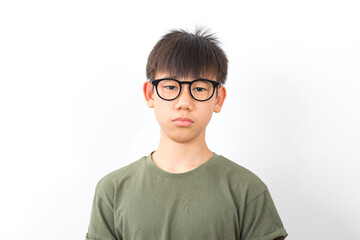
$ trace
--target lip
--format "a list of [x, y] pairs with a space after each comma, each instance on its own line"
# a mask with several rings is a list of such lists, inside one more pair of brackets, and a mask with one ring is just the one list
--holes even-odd
[[193, 122], [190, 118], [186, 118], [180, 117], [173, 120], [173, 121], [176, 125], [181, 126], [190, 126]]

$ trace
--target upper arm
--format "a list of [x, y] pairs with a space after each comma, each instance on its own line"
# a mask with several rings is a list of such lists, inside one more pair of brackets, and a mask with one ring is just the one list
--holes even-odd
[[106, 240], [119, 240], [115, 231], [114, 218], [113, 210], [110, 204], [98, 194], [96, 193], [94, 197], [91, 214], [90, 222], [87, 235], [86, 236], [86, 240], [99, 240], [97, 239]]
[[267, 190], [261, 194], [254, 199], [249, 203], [247, 205], [244, 211], [243, 217], [243, 221], [240, 239], [251, 240], [251, 239], [272, 240], [279, 240], [284, 239], [287, 235], [276, 209], [269, 192]]

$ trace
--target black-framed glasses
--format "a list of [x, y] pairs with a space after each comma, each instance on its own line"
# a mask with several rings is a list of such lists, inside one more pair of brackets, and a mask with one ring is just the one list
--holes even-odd
[[180, 95], [182, 88], [182, 84], [189, 84], [189, 91], [191, 95], [195, 100], [200, 101], [206, 101], [210, 99], [214, 95], [215, 89], [219, 86], [219, 82], [207, 79], [197, 79], [193, 81], [180, 81], [176, 79], [172, 78], [165, 78], [161, 79], [158, 79], [150, 81], [156, 88], [157, 93], [160, 98], [167, 101], [171, 101], [175, 99]]

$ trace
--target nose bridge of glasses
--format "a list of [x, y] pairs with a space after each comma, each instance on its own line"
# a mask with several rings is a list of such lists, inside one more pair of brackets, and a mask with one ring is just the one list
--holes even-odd
[[188, 84], [188, 86], [192, 86], [190, 85], [194, 82], [190, 81], [178, 81], [181, 85], [182, 86], [184, 84]]
[[[190, 87], [192, 83], [191, 81], [177, 81], [180, 83], [181, 89], [178, 97], [179, 97], [184, 93], [182, 92], [187, 91], [188, 96], [192, 97], [190, 89]], [[183, 86], [183, 84], [188, 84], [188, 87]]]

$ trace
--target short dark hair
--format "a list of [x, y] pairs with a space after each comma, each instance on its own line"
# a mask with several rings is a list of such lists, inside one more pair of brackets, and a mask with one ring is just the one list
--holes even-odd
[[184, 77], [207, 77], [211, 76], [216, 77], [216, 80], [222, 84], [225, 84], [227, 74], [228, 62], [227, 58], [223, 50], [219, 46], [219, 41], [213, 34], [203, 28], [197, 28], [193, 34], [180, 29], [178, 30], [172, 30], [161, 38], [154, 47], [149, 55], [146, 69], [146, 73], [148, 80], [154, 80], [156, 72], [168, 72], [171, 76]]

